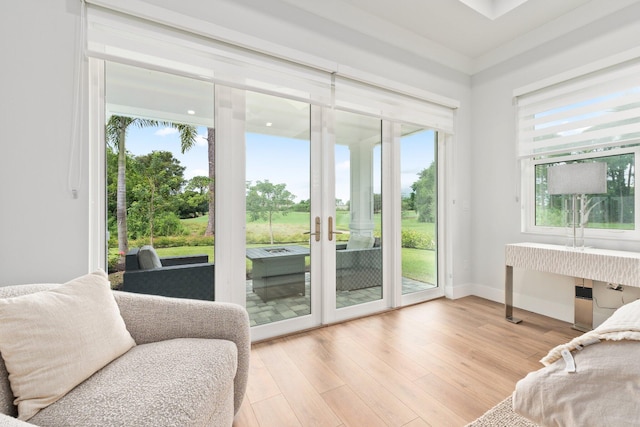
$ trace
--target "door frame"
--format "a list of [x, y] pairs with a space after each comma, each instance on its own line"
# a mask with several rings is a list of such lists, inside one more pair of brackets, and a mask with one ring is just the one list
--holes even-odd
[[[311, 276], [316, 285], [311, 287], [311, 314], [272, 324], [252, 327], [252, 340], [256, 341], [342, 321], [446, 295], [450, 298], [451, 264], [451, 233], [446, 231], [445, 225], [452, 215], [448, 193], [453, 175], [453, 136], [438, 132], [438, 287], [428, 293], [413, 297], [403, 296], [401, 286], [391, 286], [401, 279], [400, 246], [400, 181], [399, 146], [400, 122], [382, 121], [382, 191], [385, 198], [383, 205], [383, 294], [382, 299], [356, 306], [336, 309], [335, 269], [335, 239], [328, 240], [326, 234], [328, 217], [335, 217], [335, 120], [333, 107], [311, 105], [311, 198], [321, 202], [311, 204], [311, 218], [321, 217], [321, 241], [311, 245], [311, 258], [321, 262], [311, 262]], [[215, 269], [215, 300], [230, 302], [246, 306], [245, 237], [245, 217], [236, 213], [245, 211], [245, 143], [222, 144], [216, 143], [216, 263], [226, 267]], [[90, 271], [100, 268], [106, 269], [106, 255], [107, 251], [105, 146], [104, 131], [105, 121], [104, 60], [89, 58], [89, 163], [90, 222], [88, 265]], [[244, 141], [245, 90], [216, 84], [214, 100], [216, 141]]]

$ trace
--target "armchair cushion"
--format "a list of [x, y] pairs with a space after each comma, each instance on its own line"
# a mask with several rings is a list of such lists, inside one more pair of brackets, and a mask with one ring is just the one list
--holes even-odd
[[58, 403], [42, 410], [29, 421], [40, 426], [168, 426], [210, 425], [221, 426], [231, 426], [234, 412], [234, 380], [237, 370], [237, 347], [232, 341], [213, 339], [180, 338], [138, 345], [105, 367], [60, 399]]
[[110, 288], [105, 271], [99, 270], [48, 290], [20, 296], [0, 299], [0, 348], [9, 376], [9, 380], [18, 410], [19, 419], [28, 420], [40, 410], [55, 402], [94, 373], [136, 345], [128, 332]]
[[153, 247], [149, 245], [146, 245], [141, 247], [138, 253], [138, 260], [140, 268], [144, 270], [152, 269], [157, 268], [161, 268], [162, 264], [160, 259], [157, 253]]

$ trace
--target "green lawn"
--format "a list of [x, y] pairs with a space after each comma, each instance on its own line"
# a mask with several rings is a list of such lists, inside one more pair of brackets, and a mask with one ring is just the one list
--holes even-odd
[[[273, 231], [275, 244], [297, 244], [308, 245], [308, 235], [302, 233], [309, 230], [310, 217], [308, 213], [300, 212], [292, 212], [287, 215], [278, 215], [274, 216]], [[404, 277], [425, 282], [436, 283], [436, 252], [427, 250], [402, 248], [402, 273]], [[251, 221], [247, 220], [247, 247], [269, 246], [269, 232], [267, 220]], [[170, 248], [157, 248], [158, 254], [162, 257], [207, 254], [210, 262], [214, 262], [214, 251], [212, 246], [179, 246]], [[434, 224], [418, 222], [417, 217], [412, 211], [403, 216], [402, 223], [402, 229], [420, 232], [433, 235], [435, 228]], [[198, 235], [203, 233], [207, 225], [207, 216], [202, 216], [197, 218], [185, 219], [183, 223], [190, 233]], [[336, 230], [349, 232], [349, 211], [336, 211]], [[380, 216], [378, 213], [375, 217], [375, 234], [380, 236]], [[348, 241], [348, 233], [336, 236], [339, 241]], [[251, 261], [246, 260], [247, 271], [251, 271]], [[306, 262], [308, 268], [310, 260], [308, 256]]]
[[[292, 212], [286, 215], [274, 215], [273, 222], [274, 244], [295, 244], [308, 245], [308, 236], [302, 233], [309, 231], [310, 223], [310, 213]], [[402, 248], [402, 273], [404, 277], [425, 282], [436, 283], [436, 252], [429, 250]], [[251, 221], [247, 218], [247, 247], [269, 246], [270, 240], [267, 220]], [[210, 262], [214, 262], [214, 246], [197, 246], [184, 245], [156, 249], [160, 257], [171, 256], [184, 256], [204, 254], [208, 255]], [[433, 223], [419, 223], [414, 212], [408, 212], [403, 215], [402, 224], [402, 230], [424, 233], [434, 237], [435, 227]], [[206, 215], [200, 217], [182, 220], [183, 224], [189, 235], [196, 236], [201, 236], [205, 231], [208, 219]], [[336, 229], [347, 233], [335, 236], [338, 241], [348, 241], [349, 211], [336, 211]], [[380, 236], [381, 214], [376, 214], [374, 218], [375, 225], [374, 234]], [[251, 270], [251, 262], [246, 259], [247, 271]], [[309, 257], [307, 257], [307, 267], [309, 264]]]

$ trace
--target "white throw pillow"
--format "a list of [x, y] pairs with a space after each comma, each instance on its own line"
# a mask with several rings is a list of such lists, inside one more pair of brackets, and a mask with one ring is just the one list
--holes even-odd
[[136, 345], [127, 329], [111, 291], [106, 273], [99, 270], [93, 273], [78, 278], [50, 290], [9, 298], [0, 298], [0, 352], [5, 362], [20, 419], [27, 421], [41, 409], [55, 402], [94, 373]]
[[138, 262], [141, 269], [145, 270], [157, 268], [161, 268], [162, 266], [160, 259], [157, 253], [153, 247], [149, 245], [144, 245], [146, 246], [141, 247], [138, 253]]
[[351, 235], [347, 244], [346, 249], [365, 249], [372, 248], [375, 240], [375, 238], [371, 236], [355, 235]]

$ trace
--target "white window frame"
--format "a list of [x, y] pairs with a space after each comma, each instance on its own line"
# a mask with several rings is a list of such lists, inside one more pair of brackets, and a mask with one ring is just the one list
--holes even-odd
[[[564, 231], [562, 227], [540, 226], [535, 224], [536, 215], [535, 190], [535, 167], [540, 164], [553, 163], [561, 161], [572, 161], [584, 159], [595, 159], [631, 153], [635, 153], [634, 166], [636, 172], [640, 163], [640, 145], [635, 146], [618, 148], [602, 152], [593, 152], [541, 158], [526, 159], [522, 160], [521, 186], [522, 190], [522, 232], [526, 233], [553, 236], [564, 236]], [[636, 194], [634, 198], [634, 230], [605, 229], [585, 228], [584, 233], [586, 239], [633, 240], [640, 240], [640, 197]]]

